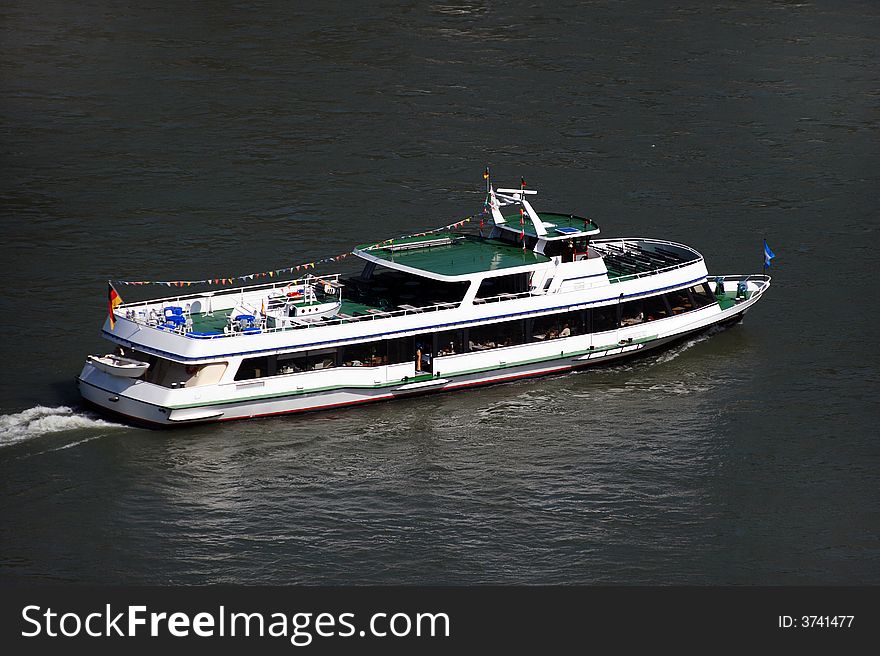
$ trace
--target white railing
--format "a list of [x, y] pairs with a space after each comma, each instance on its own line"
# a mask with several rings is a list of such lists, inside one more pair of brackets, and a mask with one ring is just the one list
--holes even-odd
[[189, 300], [201, 300], [210, 298], [214, 299], [262, 290], [270, 290], [282, 287], [307, 284], [315, 282], [321, 283], [323, 282], [337, 284], [341, 274], [332, 274], [324, 276], [314, 276], [308, 275], [303, 278], [288, 280], [282, 280], [275, 282], [218, 290], [220, 291], [198, 292], [191, 294], [151, 299], [130, 303], [123, 303], [118, 307], [123, 309], [143, 307], [154, 305], [165, 305], [171, 303], [177, 303]]
[[521, 298], [527, 298], [535, 296], [546, 296], [546, 292], [542, 290], [533, 290], [529, 291], [514, 293], [502, 293], [494, 296], [486, 297], [478, 297], [474, 299], [473, 304], [481, 304], [499, 302], [518, 299]]
[[609, 281], [623, 281], [651, 276], [685, 267], [704, 261], [702, 255], [694, 249], [683, 244], [664, 240], [632, 238], [625, 239], [614, 239], [593, 241], [589, 244], [601, 255], [614, 255], [613, 251], [601, 248], [604, 246], [619, 245], [624, 252], [623, 255], [627, 255], [627, 247], [635, 249], [634, 253], [649, 253], [638, 248], [638, 243], [647, 243], [672, 246], [688, 251], [696, 256], [694, 259], [646, 271], [614, 276], [609, 275]]
[[[390, 310], [386, 311], [377, 309], [359, 316], [338, 316], [320, 320], [299, 322], [292, 325], [260, 329], [260, 334], [270, 334], [278, 332], [339, 325], [363, 321], [368, 321], [458, 308], [461, 302], [448, 302], [406, 309]], [[163, 332], [173, 332], [179, 335], [183, 335], [191, 339], [209, 340], [242, 335], [238, 332], [199, 335], [178, 330], [173, 331], [163, 330]], [[123, 317], [126, 319], [143, 327], [161, 330], [158, 326], [146, 321], [141, 321], [137, 315]], [[176, 299], [173, 297], [162, 301], [171, 301]], [[195, 298], [201, 299], [203, 297], [196, 294]], [[159, 303], [159, 299], [149, 303]], [[189, 297], [178, 297], [182, 300]]]

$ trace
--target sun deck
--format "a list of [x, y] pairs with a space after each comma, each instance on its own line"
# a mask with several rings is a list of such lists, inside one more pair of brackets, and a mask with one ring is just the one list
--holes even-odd
[[[544, 239], [570, 238], [572, 231], [586, 235], [598, 234], [600, 228], [594, 221], [581, 217], [557, 213], [537, 212], [538, 216], [547, 232]], [[535, 226], [528, 216], [525, 216], [521, 226], [520, 214], [504, 216], [506, 222], [503, 226], [518, 233], [524, 230], [525, 234], [533, 237], [537, 236]]]
[[382, 264], [406, 268], [432, 275], [453, 278], [483, 272], [548, 263], [550, 259], [538, 253], [496, 240], [449, 232], [433, 234], [359, 246], [355, 251], [361, 257], [378, 260]]
[[654, 240], [610, 240], [591, 243], [591, 247], [602, 257], [608, 271], [609, 281], [615, 283], [671, 270], [700, 261], [702, 257], [694, 250], [679, 244]]

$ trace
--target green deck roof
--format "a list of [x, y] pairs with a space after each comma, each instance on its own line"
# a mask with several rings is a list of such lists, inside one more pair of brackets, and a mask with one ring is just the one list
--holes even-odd
[[[546, 239], [563, 239], [569, 236], [558, 233], [555, 228], [571, 228], [591, 234], [598, 234], [599, 229], [596, 223], [589, 219], [566, 214], [537, 212], [538, 216], [545, 225], [547, 230]], [[503, 225], [518, 232], [524, 227], [526, 235], [536, 236], [534, 225], [528, 215], [524, 216], [524, 222], [521, 227], [519, 214], [504, 216], [506, 223]]]
[[[356, 250], [379, 259], [388, 264], [404, 266], [431, 274], [450, 277], [461, 276], [481, 272], [545, 263], [551, 261], [547, 257], [500, 241], [453, 233], [435, 233], [428, 235], [395, 240], [390, 244], [379, 246], [375, 244], [359, 246]], [[427, 245], [429, 242], [452, 238], [455, 242], [439, 245]], [[393, 250], [398, 247], [410, 245], [416, 246], [420, 243], [427, 243], [424, 247], [414, 247], [408, 250]]]

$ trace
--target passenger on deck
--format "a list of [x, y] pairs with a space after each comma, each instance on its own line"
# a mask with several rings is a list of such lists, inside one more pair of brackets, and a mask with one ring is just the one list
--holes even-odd
[[[621, 325], [628, 326], [633, 325], [644, 322], [644, 314], [640, 311], [633, 317], [626, 317], [621, 320]], [[653, 320], [650, 316], [648, 320]]]
[[432, 354], [429, 352], [421, 352], [421, 362], [423, 367], [430, 367], [432, 360]]

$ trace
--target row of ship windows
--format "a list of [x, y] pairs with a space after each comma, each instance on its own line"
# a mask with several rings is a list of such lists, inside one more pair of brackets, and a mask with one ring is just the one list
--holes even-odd
[[706, 283], [690, 288], [642, 299], [621, 302], [596, 308], [527, 319], [520, 319], [486, 325], [325, 349], [244, 359], [234, 380], [244, 380], [338, 367], [379, 366], [417, 361], [423, 370], [430, 371], [433, 357], [451, 355], [606, 331], [656, 320], [701, 308], [717, 302]]

